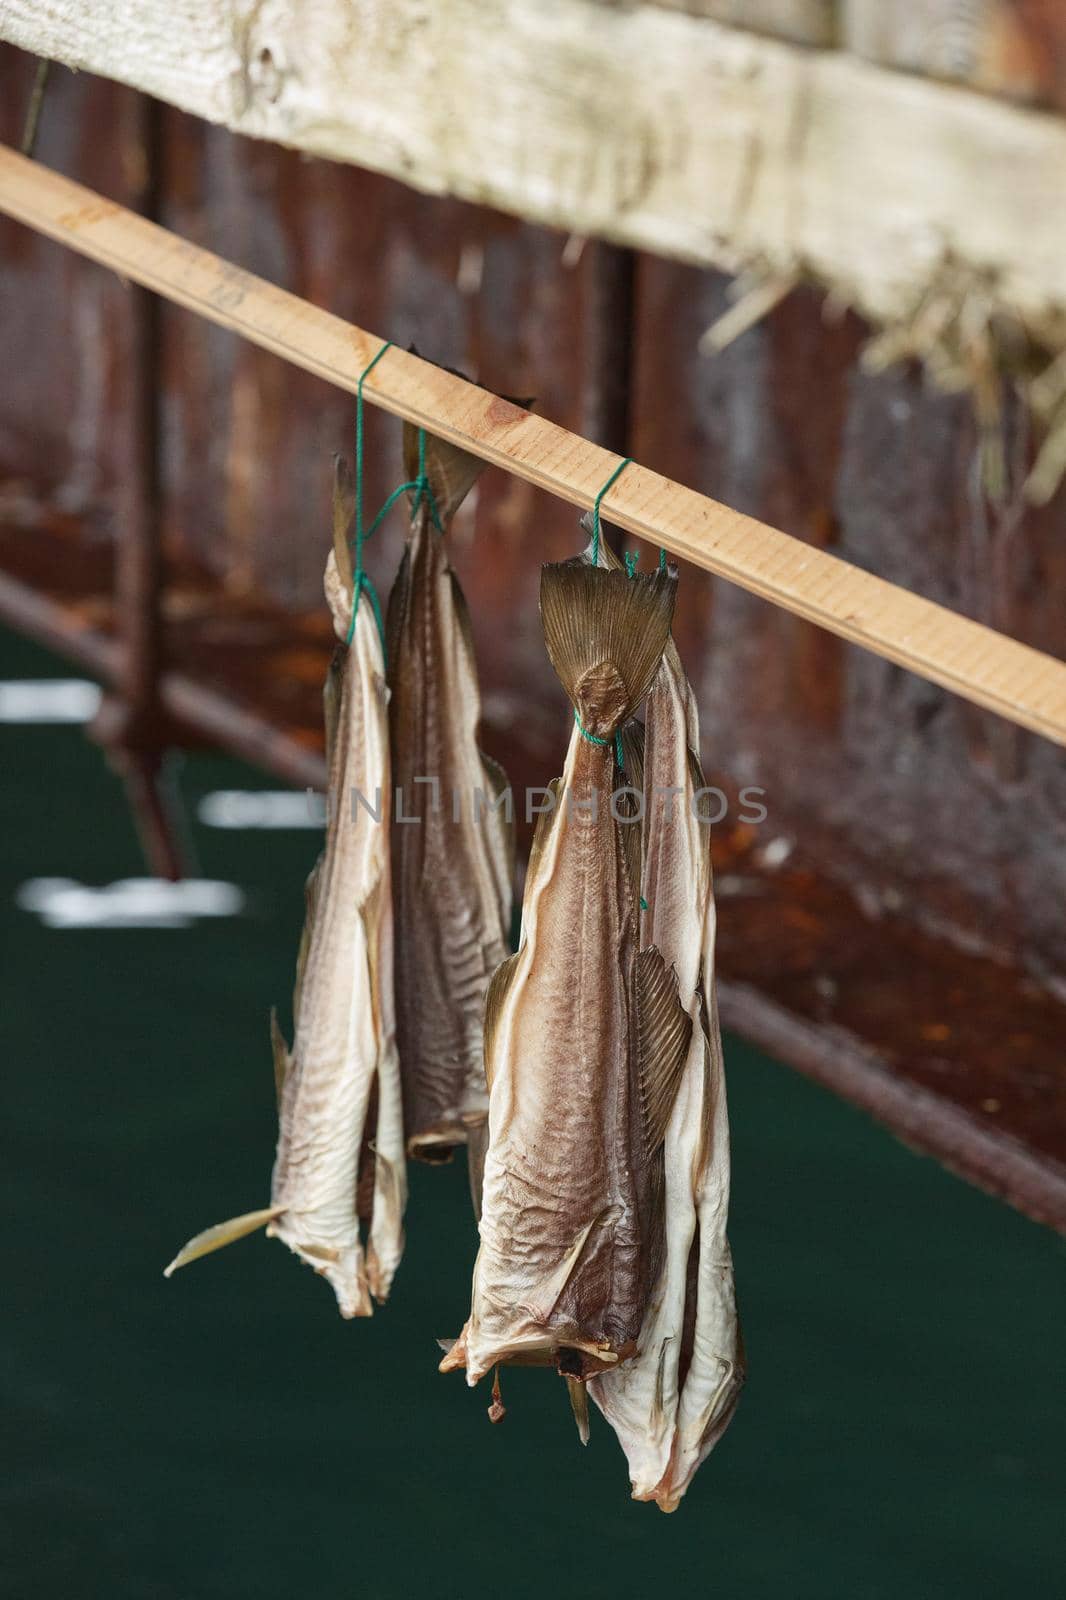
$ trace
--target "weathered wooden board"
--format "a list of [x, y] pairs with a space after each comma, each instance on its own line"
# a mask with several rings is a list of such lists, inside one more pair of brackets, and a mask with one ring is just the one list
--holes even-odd
[[0, 34], [24, 47], [119, 79], [230, 128], [391, 174], [416, 187], [496, 206], [538, 221], [729, 269], [749, 260], [812, 274], [880, 322], [905, 318], [948, 257], [984, 275], [992, 302], [1018, 311], [1047, 343], [1059, 346], [1064, 305], [1066, 124], [1056, 118], [869, 65], [844, 54], [800, 48], [655, 6], [608, 7], [585, 0], [458, 0], [428, 8], [420, 0], [270, 0], [238, 9], [213, 0], [113, 0], [106, 8], [72, 0], [0, 0]]
[[1066, 64], [1066, 11], [1053, 0], [906, 0], [906, 4], [892, 4], [882, 0], [842, 0], [841, 42], [845, 48], [879, 64], [960, 82], [984, 91], [1030, 102], [1063, 105], [1063, 69]]
[[[765, 33], [800, 43], [824, 46], [832, 45], [837, 37], [839, 0], [646, 0], [652, 5], [713, 19], [746, 30]], [[625, 5], [629, 0], [604, 0], [607, 4]]]
[[583, 510], [591, 510], [610, 486], [603, 510], [621, 527], [759, 596], [1024, 727], [1066, 746], [1066, 663], [992, 630], [771, 527], [604, 448], [448, 370], [323, 310], [13, 151], [0, 149], [0, 209], [227, 331], [436, 435]]

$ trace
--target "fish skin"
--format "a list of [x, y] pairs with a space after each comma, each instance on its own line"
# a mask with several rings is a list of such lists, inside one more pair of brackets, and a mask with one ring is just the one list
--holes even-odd
[[[615, 730], [643, 696], [658, 664], [672, 612], [673, 580], [656, 577], [629, 591], [611, 590], [628, 610], [608, 605], [598, 582], [556, 640], [567, 653], [590, 653], [574, 687], [552, 657], [585, 727], [601, 744], [572, 732], [562, 783], [565, 799], [540, 823], [527, 878], [520, 949], [495, 978], [486, 1013], [486, 1064], [491, 1088], [478, 1255], [475, 1265], [470, 1319], [440, 1365], [443, 1372], [464, 1366], [471, 1386], [497, 1362], [557, 1363], [566, 1376], [583, 1379], [635, 1349], [654, 1253], [649, 1207], [656, 1156], [647, 1150], [635, 1069], [637, 1024], [637, 899], [620, 827], [611, 816]], [[562, 573], [580, 562], [544, 569], [541, 604], [551, 653], [547, 602]], [[629, 673], [623, 674], [600, 646], [617, 652], [628, 638]], [[593, 792], [602, 798], [593, 817], [589, 806]]]
[[[346, 645], [354, 593], [346, 543], [336, 539], [326, 567], [325, 588], [339, 645], [326, 693], [330, 807], [325, 848], [307, 884], [307, 917], [297, 965], [294, 1044], [290, 1053], [272, 1020], [279, 1112], [279, 1134], [269, 1208], [209, 1231], [189, 1243], [166, 1272], [262, 1224], [330, 1283], [344, 1318], [371, 1315], [371, 1297], [384, 1301], [402, 1252], [406, 1184], [399, 1071], [395, 1040], [389, 834], [389, 744], [383, 652], [371, 605], [360, 605], [350, 646]], [[359, 1166], [373, 1160], [371, 1209], [365, 1259], [358, 1218]], [[363, 808], [351, 809], [348, 797], [355, 788], [370, 798], [380, 789], [382, 816], [377, 823]], [[372, 1149], [365, 1146], [364, 1135], [372, 1100], [376, 1109]]]
[[[732, 1418], [743, 1381], [744, 1367], [726, 1229], [729, 1194], [729, 1138], [723, 1061], [714, 987], [715, 909], [707, 827], [692, 816], [691, 800], [703, 781], [697, 757], [699, 713], [672, 640], [647, 703], [644, 760], [645, 801], [642, 940], [656, 944], [677, 971], [681, 1001], [694, 1019], [689, 1054], [665, 1138], [665, 1253], [632, 1360], [590, 1379], [589, 1393], [616, 1433], [628, 1459], [633, 1498], [654, 1501], [666, 1512], [676, 1509], [695, 1472]], [[678, 789], [667, 817], [666, 788]]]
[[[488, 1115], [482, 1040], [484, 995], [494, 970], [509, 953], [514, 861], [513, 820], [491, 804], [507, 786], [503, 772], [479, 751], [476, 740], [481, 706], [466, 600], [448, 562], [445, 543], [424, 502], [413, 510], [408, 543], [387, 610], [393, 780], [404, 801], [404, 816], [421, 820], [394, 823], [392, 834], [393, 883], [397, 925], [396, 976], [397, 1029], [408, 1155], [427, 1161], [446, 1159]], [[427, 473], [445, 529], [483, 464], [431, 437], [426, 448]], [[417, 429], [405, 429], [405, 463], [412, 474], [417, 464]], [[475, 791], [486, 798], [475, 816]], [[439, 788], [413, 781], [435, 777]]]

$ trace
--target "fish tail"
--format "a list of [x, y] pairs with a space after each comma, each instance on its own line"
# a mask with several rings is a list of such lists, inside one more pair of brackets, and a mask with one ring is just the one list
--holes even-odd
[[271, 1207], [238, 1216], [207, 1229], [191, 1239], [164, 1270], [164, 1276], [169, 1278], [179, 1268], [267, 1225], [281, 1215], [284, 1207]]
[[[454, 445], [427, 432], [424, 439], [424, 467], [442, 532], [447, 528], [449, 522], [484, 468], [486, 462]], [[405, 475], [410, 482], [418, 482], [422, 449], [419, 429], [413, 424], [405, 423], [403, 431], [403, 455]], [[516, 398], [497, 394], [496, 398], [506, 406], [515, 408], [516, 421], [518, 412], [530, 409], [534, 403], [533, 398]], [[445, 366], [441, 369], [458, 377], [465, 377], [461, 372]], [[408, 348], [412, 354], [420, 354], [412, 343]]]
[[[425, 437], [424, 470], [442, 531], [446, 528], [486, 465], [481, 459], [438, 437], [427, 433]], [[419, 429], [411, 423], [405, 423], [403, 431], [403, 454], [405, 477], [414, 484], [419, 477], [420, 458]]]
[[590, 567], [582, 557], [542, 567], [540, 601], [542, 621], [549, 658], [577, 712], [583, 731], [594, 740], [607, 741], [633, 715], [655, 678], [670, 633], [677, 581], [675, 572], [659, 571], [630, 578], [622, 571]]

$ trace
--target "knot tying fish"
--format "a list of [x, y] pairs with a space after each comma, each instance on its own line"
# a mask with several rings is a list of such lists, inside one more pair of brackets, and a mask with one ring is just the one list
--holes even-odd
[[346, 642], [350, 646], [353, 639], [361, 592], [365, 589], [370, 596], [383, 646], [385, 637], [381, 606], [372, 582], [363, 568], [363, 547], [368, 534], [364, 530], [363, 504], [364, 500], [364, 382], [373, 369], [392, 346], [393, 341], [386, 341], [370, 361], [359, 378], [356, 391], [355, 486], [355, 523], [352, 613]]
[[355, 496], [355, 523], [352, 614], [347, 639], [348, 645], [352, 642], [361, 593], [365, 590], [370, 597], [383, 647], [385, 647], [385, 631], [380, 601], [373, 583], [363, 566], [363, 547], [366, 541], [379, 527], [397, 500], [405, 492], [414, 491], [413, 509], [417, 510], [423, 499], [427, 502], [432, 520], [438, 532], [443, 533], [439, 512], [426, 470], [426, 432], [420, 428], [418, 436], [418, 473], [415, 479], [401, 484], [390, 494], [368, 528], [364, 528], [364, 405], [363, 386], [371, 371], [393, 345], [393, 341], [386, 341], [368, 364], [359, 378], [356, 391]]
[[[627, 466], [632, 465], [632, 458], [625, 458], [618, 465], [595, 497], [593, 512], [591, 552], [591, 564], [598, 567], [601, 532], [601, 504], [605, 496]], [[635, 574], [639, 560], [639, 553], [628, 551], [625, 555], [625, 563], [628, 576], [632, 578]], [[659, 570], [664, 573], [667, 568], [667, 554], [665, 548], [659, 547]]]
[[601, 503], [604, 497], [619, 477], [626, 467], [632, 464], [632, 458], [626, 458], [621, 461], [601, 488], [594, 501], [591, 558], [592, 566], [599, 566], [599, 552], [601, 533]]
[[576, 707], [574, 713], [574, 720], [583, 737], [592, 744], [603, 747], [613, 743], [614, 747], [616, 764], [620, 770], [624, 769], [624, 759], [621, 729], [616, 732], [613, 739], [600, 737], [588, 731], [582, 723]]

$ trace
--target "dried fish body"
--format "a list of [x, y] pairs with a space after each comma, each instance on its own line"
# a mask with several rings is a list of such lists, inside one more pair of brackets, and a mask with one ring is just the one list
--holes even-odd
[[619, 1438], [628, 1460], [634, 1498], [656, 1500], [663, 1510], [675, 1510], [696, 1469], [730, 1421], [744, 1376], [726, 1226], [729, 1190], [729, 1139], [722, 1054], [714, 990], [715, 913], [707, 826], [697, 817], [697, 795], [703, 784], [698, 758], [698, 718], [694, 698], [671, 640], [648, 702], [644, 762], [645, 801], [642, 936], [659, 947], [677, 970], [681, 999], [694, 1025], [680, 1088], [665, 1135], [665, 1254], [660, 1276], [650, 1296], [636, 1356], [618, 1369], [593, 1378], [588, 1388]]
[[538, 830], [527, 878], [520, 949], [494, 976], [486, 1010], [486, 1063], [490, 1091], [489, 1138], [470, 1318], [440, 1369], [464, 1367], [472, 1385], [497, 1361], [554, 1363], [570, 1379], [581, 1380], [632, 1352], [642, 1321], [648, 1283], [655, 1280], [661, 1246], [661, 1145], [674, 1090], [687, 1052], [690, 1022], [677, 1001], [676, 979], [655, 949], [638, 950], [637, 895], [622, 830], [612, 811], [614, 736], [647, 692], [660, 660], [672, 616], [674, 579], [664, 573], [630, 582], [621, 574], [594, 572], [578, 560], [543, 569], [541, 605], [548, 651], [580, 719], [571, 740], [558, 804]]
[[[359, 606], [350, 643], [341, 645], [327, 684], [326, 707], [330, 805], [325, 849], [307, 884], [307, 917], [297, 964], [294, 1044], [290, 1052], [271, 1018], [279, 1112], [279, 1135], [269, 1207], [212, 1228], [190, 1241], [167, 1269], [167, 1273], [263, 1225], [331, 1283], [343, 1317], [370, 1315], [371, 1296], [384, 1301], [403, 1248], [402, 1217], [406, 1199], [401, 1100], [392, 994], [392, 916], [388, 830], [389, 748], [383, 654], [372, 607]], [[346, 537], [351, 505], [350, 487], [339, 474], [335, 497], [334, 549], [327, 562], [325, 589], [338, 639], [347, 641], [352, 616], [353, 584]], [[366, 1257], [359, 1231], [358, 1196], [361, 1163], [370, 1195]], [[348, 802], [353, 791], [380, 798], [380, 819]], [[372, 1147], [366, 1138], [369, 1115], [375, 1116]]]
[[[434, 505], [444, 532], [484, 464], [437, 439], [426, 440], [425, 466], [433, 501], [423, 493], [414, 506], [407, 546], [388, 608], [390, 711], [394, 783], [404, 806], [393, 827], [393, 881], [398, 930], [396, 980], [399, 1044], [408, 1154], [427, 1161], [446, 1159], [488, 1115], [482, 1037], [485, 996], [493, 973], [509, 953], [514, 852], [512, 815], [505, 774], [478, 749], [476, 739], [481, 707], [466, 600], [448, 563], [445, 540], [432, 519]], [[405, 428], [405, 463], [413, 480], [418, 466], [418, 433]]]

